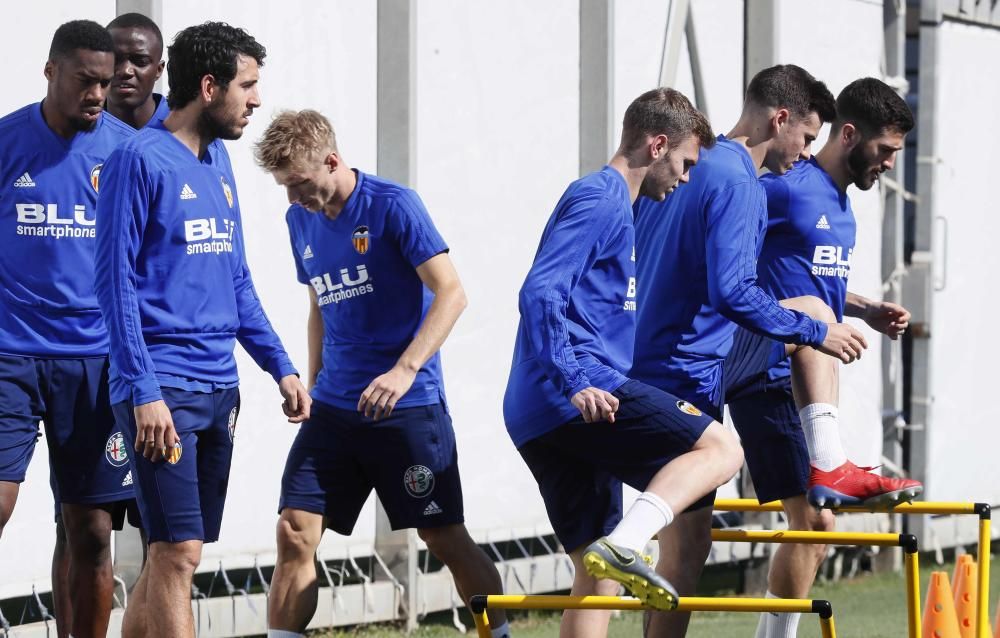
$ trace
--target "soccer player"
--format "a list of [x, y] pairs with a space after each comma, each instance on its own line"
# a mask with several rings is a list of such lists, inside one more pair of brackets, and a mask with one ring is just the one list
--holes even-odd
[[[767, 174], [760, 180], [767, 193], [768, 225], [758, 266], [759, 283], [766, 292], [779, 299], [810, 295], [823, 299], [841, 322], [844, 314], [865, 320], [871, 327], [895, 340], [906, 328], [910, 314], [899, 305], [870, 300], [846, 291], [857, 226], [846, 191], [851, 184], [862, 190], [871, 189], [879, 174], [892, 168], [895, 158], [914, 122], [907, 104], [893, 89], [879, 80], [867, 77], [851, 83], [837, 96], [836, 113], [827, 144], [812, 158], [799, 162], [785, 175]], [[731, 415], [741, 436], [751, 474], [761, 502], [781, 499], [800, 503], [808, 491], [808, 500], [818, 505], [825, 500], [855, 504], [882, 493], [883, 478], [868, 472], [855, 472], [844, 451], [835, 421], [800, 419], [792, 393], [790, 367], [785, 360], [747, 383], [736, 398], [728, 401]], [[767, 596], [785, 598], [805, 598], [826, 552], [825, 546], [780, 545], [772, 558]], [[800, 614], [761, 614], [758, 638], [794, 638]], [[817, 520], [801, 521], [804, 505], [789, 508], [791, 529], [833, 529], [833, 517], [827, 512]], [[837, 405], [817, 407], [836, 416]], [[811, 477], [809, 448], [815, 450]], [[845, 475], [850, 481], [836, 481]]]
[[[700, 147], [715, 144], [709, 123], [680, 92], [662, 87], [645, 93], [632, 102], [625, 114], [621, 144], [607, 166], [572, 183], [560, 199], [543, 232], [540, 244], [519, 296], [520, 319], [513, 361], [504, 401], [504, 416], [508, 432], [538, 483], [553, 530], [576, 566], [572, 594], [616, 594], [619, 581], [646, 603], [662, 609], [676, 608], [677, 597], [671, 585], [648, 566], [641, 552], [653, 535], [693, 502], [731, 478], [743, 463], [737, 438], [688, 402], [627, 377], [633, 354], [636, 303], [635, 254], [632, 204], [640, 194], [661, 201], [689, 172], [698, 160]], [[561, 637], [605, 637], [610, 612], [570, 610], [563, 615]], [[622, 517], [622, 482], [643, 492]]]
[[[822, 124], [835, 116], [834, 99], [823, 83], [795, 65], [780, 65], [761, 71], [750, 82], [740, 120], [704, 157], [691, 182], [664, 203], [642, 200], [637, 211], [637, 266], [640, 298], [636, 356], [632, 374], [638, 379], [683, 397], [719, 420], [727, 397], [735, 397], [743, 383], [790, 355], [797, 403], [809, 414], [836, 401], [838, 359], [849, 364], [868, 346], [860, 332], [841, 322], [819, 298], [806, 296], [780, 302], [763, 291], [756, 282], [756, 265], [767, 219], [765, 193], [756, 176], [759, 167], [783, 174], [799, 157], [805, 157]], [[656, 569], [685, 593], [693, 593], [711, 545], [711, 507], [715, 494], [708, 494], [659, 535], [661, 558]], [[649, 636], [683, 635], [690, 614], [652, 614]], [[801, 520], [818, 517], [804, 499], [785, 503], [791, 517]], [[768, 461], [772, 464], [790, 462], [782, 459]]]
[[289, 422], [308, 419], [310, 399], [261, 306], [247, 267], [240, 208], [229, 158], [221, 139], [239, 139], [254, 109], [260, 106], [257, 84], [265, 49], [244, 31], [222, 23], [210, 22], [182, 30], [170, 47], [168, 67], [170, 116], [145, 128], [116, 150], [106, 161], [98, 204], [96, 290], [110, 335], [111, 353], [110, 393], [115, 415], [129, 445], [137, 451], [129, 456], [140, 510], [149, 543], [148, 557], [123, 620], [123, 636], [194, 637], [190, 598], [192, 578], [204, 544], [218, 539], [229, 475], [239, 403], [237, 370], [233, 352], [236, 340], [277, 381]]
[[[415, 528], [431, 553], [449, 567], [463, 601], [475, 594], [503, 593], [496, 566], [471, 538], [465, 526], [455, 437], [445, 398], [439, 350], [466, 305], [466, 296], [443, 241], [416, 192], [388, 180], [351, 169], [339, 152], [332, 124], [316, 110], [280, 112], [256, 146], [256, 160], [286, 191], [291, 206], [286, 215], [298, 280], [309, 287], [310, 310], [307, 328], [310, 355], [308, 379], [314, 401], [311, 419], [303, 423], [291, 448], [283, 474], [277, 531], [278, 556], [270, 591], [269, 638], [301, 637], [318, 604], [314, 556], [325, 528], [349, 536], [371, 489], [375, 489], [394, 529]], [[505, 615], [494, 612], [494, 638], [509, 636]]]
[[162, 59], [163, 43], [161, 31], [154, 21], [140, 13], [126, 13], [115, 18], [107, 27], [113, 38], [115, 50], [115, 74], [110, 87], [105, 108], [116, 117], [136, 129], [141, 129], [152, 121], [162, 121], [169, 113], [167, 101], [163, 96], [154, 92], [154, 86], [161, 76], [165, 64]]
[[114, 148], [131, 136], [134, 131], [101, 111], [113, 73], [114, 61], [112, 37], [97, 23], [80, 19], [61, 25], [54, 34], [44, 72], [48, 84], [45, 99], [0, 119], [0, 206], [1, 210], [0, 293], [0, 535], [11, 514], [38, 436], [39, 422], [44, 420], [57, 512], [57, 545], [53, 568], [53, 587], [59, 635], [104, 636], [108, 627], [114, 584], [110, 550], [111, 528], [121, 528], [127, 500], [133, 498], [125, 447], [117, 431], [108, 398], [108, 336], [97, 305], [93, 283], [95, 251], [95, 211], [101, 166]]

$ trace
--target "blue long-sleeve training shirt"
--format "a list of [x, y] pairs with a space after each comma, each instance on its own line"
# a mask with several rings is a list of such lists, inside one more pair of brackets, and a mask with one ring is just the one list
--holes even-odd
[[691, 170], [690, 179], [660, 203], [642, 197], [636, 206], [637, 268], [639, 307], [637, 316], [636, 355], [630, 376], [701, 405], [714, 405], [720, 393], [722, 363], [730, 349], [737, 324], [785, 343], [820, 345], [825, 338], [827, 326], [799, 312], [785, 309], [757, 284], [757, 260], [764, 235], [767, 217], [764, 190], [757, 179], [756, 168], [744, 146], [720, 136], [714, 148], [702, 149], [698, 164]]
[[104, 167], [98, 205], [96, 291], [110, 336], [112, 402], [128, 400], [139, 405], [160, 399], [160, 385], [202, 392], [238, 384], [238, 376], [233, 350], [237, 339], [261, 368], [277, 380], [296, 371], [261, 307], [246, 261], [239, 206], [230, 161], [222, 141], [214, 140], [200, 160], [158, 121], [148, 126], [112, 153]]
[[0, 353], [24, 356], [73, 358], [107, 356], [108, 338], [94, 291], [95, 211], [102, 165], [115, 147], [134, 135], [134, 130], [107, 113], [103, 113], [92, 130], [76, 133], [72, 139], [64, 139], [51, 130], [43, 118], [40, 102], [22, 108], [0, 119]]
[[629, 190], [621, 173], [607, 166], [572, 183], [564, 193], [544, 229], [537, 253], [519, 295], [520, 319], [512, 365], [504, 400], [504, 417], [508, 432], [517, 447], [579, 416], [579, 411], [570, 403], [571, 396], [590, 386], [612, 392], [627, 381], [625, 374], [631, 365], [635, 325], [635, 239]]
[[[332, 220], [321, 212], [314, 213], [296, 204], [289, 208], [286, 217], [299, 281], [314, 288], [323, 321], [322, 367], [311, 393], [314, 398], [343, 409], [355, 410], [361, 395], [373, 379], [391, 370], [416, 335], [434, 298], [416, 272], [416, 268], [434, 256], [449, 251], [416, 192], [385, 179], [356, 171], [358, 182], [339, 215]], [[410, 389], [395, 405], [400, 408], [436, 404], [445, 400], [440, 355], [436, 352], [419, 370]]]
[[[856, 220], [848, 197], [814, 159], [796, 162], [792, 170], [781, 176], [770, 174], [763, 176], [760, 180], [767, 194], [768, 221], [766, 234], [758, 266], [759, 283], [765, 291], [779, 299], [810, 295], [820, 298], [835, 312], [838, 321], [842, 321], [846, 299], [850, 263], [856, 240]], [[784, 360], [768, 372], [772, 379], [790, 376], [789, 361]]]

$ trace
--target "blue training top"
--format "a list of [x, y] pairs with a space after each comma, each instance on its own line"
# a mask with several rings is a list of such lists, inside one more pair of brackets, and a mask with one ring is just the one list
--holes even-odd
[[[767, 231], [758, 265], [759, 284], [770, 294], [778, 298], [787, 298], [810, 295], [820, 298], [833, 310], [839, 322], [843, 320], [851, 258], [856, 240], [856, 222], [848, 197], [819, 165], [815, 158], [796, 163], [791, 171], [782, 176], [767, 174], [760, 180], [767, 193], [768, 219]], [[769, 371], [771, 378], [787, 377], [791, 372], [786, 359]]]
[[98, 204], [96, 290], [111, 338], [111, 401], [131, 400], [136, 406], [160, 399], [159, 385], [203, 392], [238, 384], [238, 376], [233, 351], [236, 339], [275, 380], [296, 372], [262, 308], [246, 262], [239, 205], [229, 158], [222, 141], [213, 140], [200, 160], [159, 122], [152, 123], [114, 151], [105, 164]]
[[107, 113], [102, 113], [92, 131], [78, 132], [69, 141], [54, 133], [43, 118], [40, 102], [22, 108], [0, 119], [0, 353], [24, 356], [73, 358], [107, 356], [108, 338], [94, 291], [95, 214], [101, 167], [114, 148], [134, 135], [134, 130]]
[[544, 229], [537, 253], [519, 295], [520, 319], [512, 365], [504, 400], [504, 416], [508, 432], [517, 447], [580, 415], [569, 399], [579, 391], [591, 386], [611, 392], [624, 384], [632, 361], [635, 327], [635, 239], [629, 190], [621, 173], [607, 166], [572, 183], [564, 193]]
[[737, 324], [785, 343], [820, 345], [826, 336], [827, 326], [799, 312], [785, 309], [757, 284], [757, 262], [767, 218], [764, 190], [757, 178], [756, 169], [744, 145], [721, 136], [714, 148], [702, 150], [698, 164], [691, 170], [690, 179], [660, 203], [642, 197], [637, 204], [637, 277], [640, 302], [637, 320], [636, 357], [630, 376], [702, 406], [717, 404], [722, 394], [722, 364], [730, 349]]
[[[449, 251], [416, 192], [377, 176], [356, 171], [358, 180], [341, 213], [333, 220], [321, 212], [313, 213], [298, 205], [291, 206], [286, 215], [299, 282], [313, 286], [323, 320], [322, 368], [311, 394], [314, 398], [343, 409], [355, 410], [362, 393], [372, 380], [392, 368], [415, 336], [433, 300], [433, 295], [423, 284], [415, 269], [435, 255]], [[396, 404], [397, 408], [430, 405], [445, 401], [439, 352], [434, 354], [420, 369], [409, 391]]]

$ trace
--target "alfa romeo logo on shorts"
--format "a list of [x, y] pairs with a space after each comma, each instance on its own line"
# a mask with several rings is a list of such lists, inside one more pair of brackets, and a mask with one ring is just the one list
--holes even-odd
[[237, 419], [238, 410], [235, 406], [231, 411], [228, 418], [228, 429], [231, 442], [234, 442]]
[[421, 498], [426, 496], [431, 493], [434, 487], [435, 479], [433, 472], [427, 467], [422, 465], [413, 465], [406, 470], [403, 478], [404, 486], [409, 495], [415, 498]]
[[696, 407], [690, 403], [682, 400], [678, 400], [676, 404], [677, 408], [681, 411], [689, 415], [694, 416], [701, 416], [702, 412]]
[[120, 432], [115, 432], [109, 438], [106, 444], [105, 454], [108, 461], [113, 467], [121, 467], [127, 463], [128, 457], [123, 436]]

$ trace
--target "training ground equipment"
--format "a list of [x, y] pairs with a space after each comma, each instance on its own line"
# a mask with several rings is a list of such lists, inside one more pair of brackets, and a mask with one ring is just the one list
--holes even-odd
[[[643, 605], [638, 599], [628, 597], [606, 596], [571, 596], [477, 595], [471, 597], [470, 606], [476, 625], [479, 638], [491, 638], [491, 629], [487, 609], [553, 610], [586, 609], [643, 611], [653, 609]], [[818, 615], [823, 638], [836, 638], [832, 607], [826, 600], [790, 599], [716, 598], [681, 597], [676, 608], [677, 612], [712, 611], [795, 613], [813, 613]]]
[[948, 579], [947, 573], [943, 571], [934, 571], [931, 576], [926, 602], [923, 623], [923, 635], [929, 638], [961, 638], [958, 622], [953, 600], [953, 594]]
[[[976, 585], [977, 577], [977, 565], [970, 555], [962, 554], [956, 564], [952, 581], [952, 587], [954, 594], [954, 602], [961, 638], [976, 638], [976, 621], [977, 599]], [[987, 626], [984, 638], [990, 638]]]
[[[977, 603], [976, 617], [977, 635], [983, 636], [983, 627], [988, 633], [989, 621], [988, 603], [989, 599], [989, 576], [991, 548], [991, 509], [988, 503], [919, 501], [911, 503], [904, 503], [894, 507], [876, 506], [846, 506], [834, 509], [834, 513], [860, 513], [887, 512], [904, 515], [974, 515], [979, 517], [979, 540], [977, 554], [976, 597]], [[754, 499], [717, 499], [713, 508], [717, 511], [783, 512], [781, 501], [762, 504]]]

